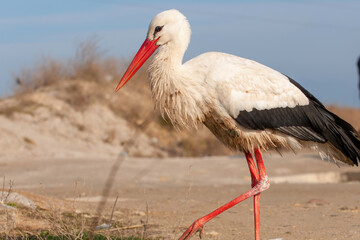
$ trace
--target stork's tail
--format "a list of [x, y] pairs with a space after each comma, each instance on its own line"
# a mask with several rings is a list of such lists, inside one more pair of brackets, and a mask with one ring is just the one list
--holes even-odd
[[320, 131], [327, 141], [324, 146], [318, 145], [320, 147], [326, 149], [320, 149], [335, 160], [339, 160], [350, 165], [358, 165], [360, 160], [360, 139], [358, 134], [356, 130], [348, 123], [333, 113], [327, 110], [323, 104], [315, 97], [298, 83], [292, 79], [288, 77], [291, 83], [292, 83], [302, 91], [309, 99], [315, 107], [321, 117], [318, 119], [314, 117], [314, 125], [318, 126]]
[[354, 165], [358, 166], [360, 159], [360, 139], [358, 134], [356, 130], [348, 123], [333, 113], [325, 109], [322, 109], [327, 112], [323, 114], [327, 117], [326, 126], [327, 131], [324, 134], [329, 143], [333, 146], [333, 153], [331, 154], [333, 158], [341, 161], [350, 165]]

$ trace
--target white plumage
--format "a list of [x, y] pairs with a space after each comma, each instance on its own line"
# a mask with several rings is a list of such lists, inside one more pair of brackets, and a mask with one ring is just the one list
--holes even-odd
[[250, 111], [255, 108], [259, 110], [270, 109], [278, 107], [294, 107], [298, 105], [306, 105], [309, 103], [308, 99], [300, 90], [290, 83], [288, 78], [282, 74], [268, 67], [254, 61], [223, 53], [215, 52], [210, 52], [201, 55], [185, 63], [184, 67], [190, 66], [186, 70], [190, 72], [194, 69], [202, 69], [203, 71], [198, 77], [204, 79], [205, 83], [216, 90], [215, 95], [211, 98], [217, 98], [223, 106], [229, 113], [232, 117], [236, 117], [242, 110]]

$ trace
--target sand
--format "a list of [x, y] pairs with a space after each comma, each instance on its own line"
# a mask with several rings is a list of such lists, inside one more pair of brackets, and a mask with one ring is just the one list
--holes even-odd
[[[149, 223], [146, 232], [147, 236], [162, 239], [176, 239], [193, 221], [249, 189], [250, 179], [244, 156], [227, 157], [181, 158], [139, 158], [127, 157], [121, 162], [113, 180], [108, 200], [108, 207], [103, 210], [109, 214], [111, 208], [117, 195], [118, 197], [115, 211], [130, 219], [132, 224]], [[304, 152], [297, 155], [287, 154], [282, 157], [276, 154], [265, 154], [264, 159], [270, 177], [271, 187], [261, 195], [261, 227], [262, 239], [360, 239], [360, 169], [346, 166], [339, 167], [334, 164], [320, 160], [317, 154]], [[116, 162], [116, 158], [85, 157], [87, 158], [34, 158], [0, 159], [1, 174], [14, 181], [14, 189], [39, 195], [76, 203], [77, 209], [88, 205], [94, 212], [101, 197], [105, 183], [112, 168]], [[239, 204], [206, 224], [204, 230], [204, 239], [253, 239], [252, 199]], [[192, 239], [198, 239], [197, 235]]]

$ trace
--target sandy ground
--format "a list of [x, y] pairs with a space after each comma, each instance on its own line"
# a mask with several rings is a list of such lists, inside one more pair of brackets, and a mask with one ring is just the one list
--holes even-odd
[[[184, 158], [139, 158], [125, 157], [120, 162], [113, 158], [20, 158], [16, 159], [0, 158], [1, 175], [14, 181], [14, 189], [86, 204], [95, 209], [103, 191], [105, 183], [114, 164], [118, 166], [108, 200], [108, 204], [113, 204], [115, 197], [119, 197], [115, 211], [126, 212], [135, 224], [147, 219], [148, 223], [147, 236], [163, 239], [176, 239], [193, 221], [249, 189], [250, 179], [245, 160], [243, 156], [228, 157]], [[316, 154], [306, 152], [296, 155], [288, 154], [281, 157], [276, 154], [264, 156], [272, 187], [261, 195], [261, 227], [262, 239], [360, 239], [360, 169], [346, 166], [338, 167], [334, 164], [320, 160]], [[246, 200], [209, 222], [204, 229], [204, 239], [253, 239], [252, 200]], [[198, 239], [197, 235], [192, 239]]]

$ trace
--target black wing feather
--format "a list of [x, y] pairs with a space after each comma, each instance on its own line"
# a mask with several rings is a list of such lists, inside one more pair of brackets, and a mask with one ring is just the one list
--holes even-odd
[[253, 109], [251, 112], [241, 111], [236, 119], [237, 122], [244, 127], [250, 129], [260, 130], [271, 129], [275, 129], [279, 131], [305, 141], [326, 142], [325, 138], [323, 136], [313, 129], [314, 127], [310, 119], [316, 119], [316, 116], [311, 116], [313, 112], [310, 106], [306, 106], [298, 106], [294, 108], [278, 108], [262, 110]]
[[359, 137], [355, 129], [348, 123], [336, 115], [328, 111], [322, 103], [293, 79], [289, 78], [290, 82], [295, 86], [300, 89], [309, 100], [309, 104], [304, 106], [298, 106], [291, 108], [287, 107], [261, 110], [253, 109], [250, 112], [246, 111], [241, 111], [235, 120], [243, 127], [256, 130], [274, 129], [283, 133], [305, 141], [313, 141], [321, 143], [329, 142], [357, 165], [360, 158], [360, 144]]

